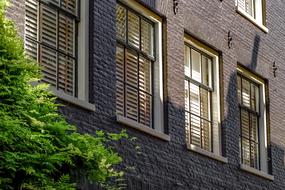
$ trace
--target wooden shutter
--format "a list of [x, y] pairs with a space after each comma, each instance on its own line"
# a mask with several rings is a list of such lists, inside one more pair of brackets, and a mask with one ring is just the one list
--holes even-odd
[[243, 163], [247, 165], [250, 165], [250, 142], [249, 138], [250, 130], [249, 115], [247, 111], [241, 110], [241, 122], [242, 138], [241, 136], [242, 149]]
[[71, 14], [77, 15], [77, 0], [61, 0], [61, 8], [62, 8], [68, 12], [73, 13]]

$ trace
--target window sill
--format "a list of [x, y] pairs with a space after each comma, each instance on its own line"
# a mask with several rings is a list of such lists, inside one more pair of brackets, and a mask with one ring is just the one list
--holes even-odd
[[240, 169], [247, 172], [251, 173], [264, 178], [272, 181], [274, 180], [274, 176], [266, 173], [262, 171], [256, 169], [243, 164], [240, 164]]
[[53, 94], [60, 99], [61, 99], [75, 105], [88, 110], [91, 111], [95, 111], [95, 105], [85, 101], [66, 94], [57, 90], [54, 88], [50, 87], [50, 89]]
[[228, 159], [225, 157], [215, 154], [215, 153], [204, 150], [194, 145], [188, 144], [187, 145], [187, 149], [200, 154], [208, 157], [219, 161], [224, 163], [228, 163]]
[[262, 24], [258, 23], [253, 17], [240, 8], [238, 7], [236, 7], [236, 11], [251, 22], [263, 31], [263, 32], [268, 33], [269, 31], [267, 27]]
[[166, 134], [156, 131], [155, 130], [144, 125], [130, 119], [126, 118], [122, 116], [117, 115], [117, 122], [124, 124], [135, 129], [139, 130], [148, 134], [152, 136], [156, 137], [165, 141], [170, 141], [170, 136]]

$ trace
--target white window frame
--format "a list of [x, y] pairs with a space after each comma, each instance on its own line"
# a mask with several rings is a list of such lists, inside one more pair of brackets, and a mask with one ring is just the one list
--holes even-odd
[[162, 29], [162, 25], [163, 19], [159, 16], [136, 1], [134, 0], [121, 0], [119, 1], [142, 15], [154, 23], [155, 35], [154, 33], [155, 39], [154, 45], [155, 51], [155, 60], [153, 69], [154, 75], [152, 83], [153, 87], [153, 112], [152, 110], [153, 116], [153, 128], [149, 127], [127, 118], [122, 116], [117, 115], [117, 121], [126, 125], [147, 133], [151, 135], [159, 138], [166, 141], [170, 141], [170, 136], [165, 133], [164, 124], [164, 111], [163, 104], [164, 100], [163, 95], [163, 55], [162, 36], [163, 32]]
[[188, 149], [209, 157], [220, 161], [226, 163], [228, 162], [227, 158], [222, 155], [222, 146], [221, 123], [221, 119], [220, 92], [220, 70], [219, 53], [200, 42], [194, 38], [187, 34], [184, 35], [184, 40], [186, 43], [203, 52], [209, 56], [212, 57], [212, 79], [213, 83], [212, 86], [214, 90], [212, 96], [216, 96], [216, 100], [215, 105], [212, 100], [212, 110], [215, 109], [217, 110], [217, 116], [216, 121], [212, 120], [212, 122], [217, 122], [216, 125], [213, 125], [212, 132], [212, 148], [213, 146], [212, 152], [210, 152], [192, 144], [187, 143], [187, 147]]
[[267, 115], [266, 90], [265, 81], [251, 72], [247, 70], [241, 66], [238, 65], [237, 70], [238, 73], [251, 80], [257, 84], [259, 85], [259, 104], [260, 108], [259, 127], [259, 141], [260, 145], [259, 150], [260, 166], [260, 170], [251, 167], [240, 163], [240, 167], [241, 169], [255, 174], [268, 179], [270, 180], [274, 180], [273, 176], [269, 174], [268, 157], [268, 141], [267, 137], [268, 137]]
[[[78, 54], [77, 60], [78, 58], [77, 67], [77, 85], [76, 83], [77, 91], [77, 97], [72, 96], [65, 93], [56, 89], [55, 87], [51, 86], [49, 87], [50, 89], [53, 93], [55, 95], [59, 98], [66, 101], [91, 111], [95, 111], [95, 105], [90, 103], [89, 102], [89, 23], [89, 0], [80, 0], [79, 11], [80, 22], [78, 24], [78, 35], [77, 37], [78, 47], [77, 56]], [[25, 34], [24, 36], [24, 41], [25, 39]]]
[[245, 11], [245, 10], [238, 6], [238, 1], [240, 0], [235, 0], [236, 11], [243, 16], [266, 33], [270, 32], [266, 26], [266, 4], [265, 0], [253, 0], [254, 5], [252, 6], [254, 7], [253, 9], [255, 17], [252, 16]]

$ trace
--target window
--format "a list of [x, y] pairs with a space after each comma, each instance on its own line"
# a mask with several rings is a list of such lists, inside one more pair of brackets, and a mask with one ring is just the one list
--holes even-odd
[[266, 17], [265, 0], [236, 0], [237, 10], [239, 13], [246, 17], [255, 24], [259, 27], [266, 32], [268, 32], [268, 29], [264, 26], [266, 26]]
[[[88, 101], [88, 54], [86, 50], [88, 47], [88, 30], [87, 25], [88, 11], [84, 11], [88, 6], [88, 1], [66, 0], [26, 0], [25, 3], [26, 10], [25, 25], [25, 47], [27, 55], [36, 60], [41, 65], [43, 76], [43, 81], [49, 84], [59, 93], [83, 100]], [[80, 6], [82, 10], [78, 10]], [[82, 15], [78, 14], [82, 11]]]
[[163, 107], [162, 70], [162, 42], [161, 19], [151, 13], [143, 7], [138, 8], [139, 5], [133, 1], [125, 1], [125, 3], [117, 2], [116, 13], [117, 43], [116, 54], [116, 108], [117, 116], [125, 121], [134, 122], [141, 127], [147, 127], [163, 133]]
[[185, 72], [185, 118], [187, 141], [188, 146], [191, 149], [197, 149], [213, 153], [217, 155], [222, 155], [221, 146], [220, 113], [220, 103], [219, 96], [220, 98], [219, 85], [219, 57], [217, 52], [207, 47], [186, 34], [184, 50]]
[[237, 81], [238, 91], [238, 99], [240, 111], [240, 150], [241, 164], [245, 165], [264, 172], [268, 173], [268, 154], [267, 149], [268, 145], [267, 140], [266, 109], [267, 111], [266, 105], [265, 84], [264, 80], [247, 71], [240, 66], [238, 69]]

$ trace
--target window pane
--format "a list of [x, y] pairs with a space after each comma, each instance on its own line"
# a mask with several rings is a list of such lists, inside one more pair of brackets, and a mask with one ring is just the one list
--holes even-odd
[[204, 85], [209, 86], [210, 77], [209, 73], [210, 75], [210, 68], [209, 70], [210, 64], [210, 59], [204, 56], [202, 56], [202, 81]]
[[77, 15], [77, 10], [76, 12], [77, 6], [77, 1], [75, 0], [61, 0], [61, 7], [65, 10], [75, 15]]
[[132, 85], [134, 87], [138, 87], [138, 58], [136, 53], [131, 51], [127, 51], [126, 58], [126, 81], [128, 85]]
[[242, 97], [243, 105], [247, 107], [250, 107], [250, 85], [249, 81], [248, 81], [244, 79], [242, 79]]
[[209, 93], [208, 91], [201, 88], [200, 90], [201, 105], [200, 107], [201, 111], [201, 117], [205, 118], [209, 120], [210, 120], [210, 109], [209, 111], [210, 107], [209, 97]]
[[201, 119], [201, 135], [202, 143], [201, 147], [206, 150], [211, 151], [211, 126], [209, 122], [205, 120]]
[[116, 110], [118, 115], [124, 116], [124, 85], [122, 81], [124, 81], [124, 49], [119, 46], [117, 46], [116, 51], [116, 79], [117, 77], [116, 86]]
[[191, 130], [191, 144], [195, 145], [199, 147], [201, 147], [201, 131], [200, 124], [201, 126], [200, 118], [191, 114], [191, 119], [190, 117], [191, 122], [190, 126]]
[[249, 146], [250, 148], [250, 143], [248, 139], [242, 138], [242, 150], [243, 160], [243, 164], [248, 165], [249, 167], [250, 163], [250, 150]]
[[184, 48], [184, 57], [185, 71], [185, 75], [189, 77], [191, 77], [190, 66], [190, 49], [189, 47], [185, 45]]
[[75, 61], [73, 58], [59, 54], [59, 58], [58, 73], [58, 89], [63, 91], [68, 94], [73, 95], [74, 91], [74, 75], [75, 65]]
[[140, 46], [140, 34], [139, 29], [140, 31], [139, 22], [139, 17], [130, 11], [128, 11], [128, 42], [129, 44], [135, 46], [133, 47], [139, 48]]
[[190, 111], [189, 106], [190, 106], [189, 103], [189, 83], [186, 79], [185, 82], [185, 107], [186, 111]]
[[245, 11], [250, 15], [254, 17], [254, 2], [253, 1], [255, 0], [245, 0]]
[[185, 113], [185, 127], [186, 131], [185, 129], [186, 135], [186, 142], [190, 144], [191, 143], [190, 140], [191, 139], [190, 136], [190, 113], [186, 112]]
[[241, 84], [241, 78], [238, 74], [237, 79], [237, 88], [238, 86], [237, 93], [238, 97], [238, 101], [241, 105], [241, 87], [242, 89]]
[[126, 88], [126, 117], [135, 121], [138, 121], [138, 94], [137, 89], [131, 87], [127, 85]]
[[151, 56], [153, 56], [153, 26], [149, 23], [145, 21], [142, 18], [141, 23], [141, 47], [142, 51]]
[[75, 24], [73, 19], [71, 19], [68, 17], [61, 14], [59, 16], [59, 29], [58, 27], [59, 32], [58, 36], [59, 40], [59, 49], [70, 55], [74, 56], [75, 54], [75, 47], [74, 49], [75, 43], [74, 41], [75, 37]]
[[42, 5], [41, 10], [41, 20], [40, 18], [41, 26], [41, 30], [40, 28], [41, 34], [41, 41], [44, 43], [56, 48], [57, 46], [57, 12], [54, 10], [46, 6]]
[[54, 86], [56, 86], [57, 68], [57, 52], [48, 48], [44, 47], [46, 46], [41, 46], [40, 60], [39, 59], [42, 69], [43, 77], [43, 81], [48, 83]]
[[126, 9], [123, 7], [117, 4], [116, 11], [116, 26], [117, 34], [117, 38], [122, 40], [125, 41], [126, 39]]
[[31, 38], [35, 40], [37, 40], [38, 36], [38, 17], [37, 15], [39, 7], [38, 2], [35, 0], [26, 0], [25, 2], [26, 9], [25, 26], [25, 35], [30, 37]]
[[151, 124], [151, 107], [152, 97], [144, 92], [140, 91], [139, 95], [140, 97], [139, 101], [140, 103], [139, 107], [140, 111], [140, 120], [139, 122], [145, 125], [150, 126]]
[[32, 58], [37, 61], [38, 57], [38, 45], [37, 43], [27, 39], [26, 38], [25, 43], [26, 54]]
[[256, 115], [251, 115], [251, 130], [250, 139], [256, 142], [258, 142], [258, 119]]
[[195, 84], [190, 83], [190, 109], [191, 113], [193, 113], [199, 116], [200, 116], [200, 93], [199, 86], [193, 85]]
[[242, 136], [246, 138], [249, 138], [250, 134], [249, 136], [249, 129], [250, 131], [249, 127], [250, 123], [249, 122], [249, 116], [248, 112], [241, 109], [241, 122], [242, 130], [241, 128], [242, 132]]
[[140, 87], [139, 85], [140, 90], [147, 91], [145, 92], [151, 93], [151, 61], [150, 61], [146, 59], [141, 56], [140, 58], [139, 73], [139, 79]]
[[201, 54], [198, 52], [192, 49], [191, 50], [191, 55], [192, 71], [192, 79], [197, 80], [195, 81], [201, 82]]

